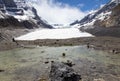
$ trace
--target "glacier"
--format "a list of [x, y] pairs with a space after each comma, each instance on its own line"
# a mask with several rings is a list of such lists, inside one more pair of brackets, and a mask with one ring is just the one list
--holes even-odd
[[22, 36], [15, 38], [15, 40], [30, 40], [45, 39], [67, 39], [72, 38], [87, 37], [94, 37], [94, 36], [90, 34], [85, 32], [81, 32], [78, 28], [65, 28], [63, 29], [41, 29], [43, 30], [40, 29], [35, 31]]

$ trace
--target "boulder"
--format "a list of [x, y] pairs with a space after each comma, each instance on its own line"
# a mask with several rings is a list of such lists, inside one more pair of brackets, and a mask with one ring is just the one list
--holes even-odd
[[50, 81], [80, 81], [81, 79], [81, 75], [80, 75], [73, 70], [72, 67], [69, 66], [64, 63], [58, 62], [53, 62], [51, 65], [51, 69], [49, 77], [50, 77]]
[[0, 72], [4, 72], [4, 70], [0, 70]]

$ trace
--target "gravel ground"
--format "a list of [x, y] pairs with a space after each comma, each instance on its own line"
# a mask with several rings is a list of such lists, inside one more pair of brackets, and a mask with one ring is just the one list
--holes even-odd
[[42, 40], [28, 41], [16, 41], [20, 44], [18, 45], [30, 45], [45, 46], [70, 46], [81, 45], [85, 45], [89, 48], [93, 48], [99, 50], [108, 50], [108, 51], [117, 53], [120, 52], [120, 38], [112, 37], [86, 37], [84, 38], [80, 38], [66, 39], [48, 39]]

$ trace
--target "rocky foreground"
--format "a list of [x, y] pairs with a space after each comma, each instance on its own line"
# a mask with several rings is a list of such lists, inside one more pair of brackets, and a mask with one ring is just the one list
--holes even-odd
[[3, 81], [119, 81], [120, 79], [120, 62], [119, 64], [120, 59], [118, 58], [120, 58], [119, 54], [115, 54], [97, 50], [92, 49], [88, 49], [88, 47], [84, 46], [63, 46], [61, 47], [43, 47], [25, 48], [21, 48], [13, 50], [5, 51], [0, 52], [0, 79]]

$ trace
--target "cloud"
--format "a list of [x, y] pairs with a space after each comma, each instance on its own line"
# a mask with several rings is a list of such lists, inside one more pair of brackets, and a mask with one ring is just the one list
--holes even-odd
[[104, 4], [102, 4], [101, 3], [100, 8], [102, 8], [106, 5]]
[[79, 7], [84, 7], [86, 5], [79, 3], [81, 4], [76, 5]]
[[68, 24], [72, 22], [73, 22], [78, 19], [79, 20], [85, 16], [86, 14], [86, 12], [82, 12], [81, 10], [76, 7], [72, 7], [67, 4], [61, 3], [54, 0], [30, 0], [33, 1], [32, 4], [36, 8], [39, 15], [40, 17], [41, 15], [41, 18], [45, 19], [45, 20], [49, 22], [47, 23], [53, 24], [57, 23], [58, 24]]

